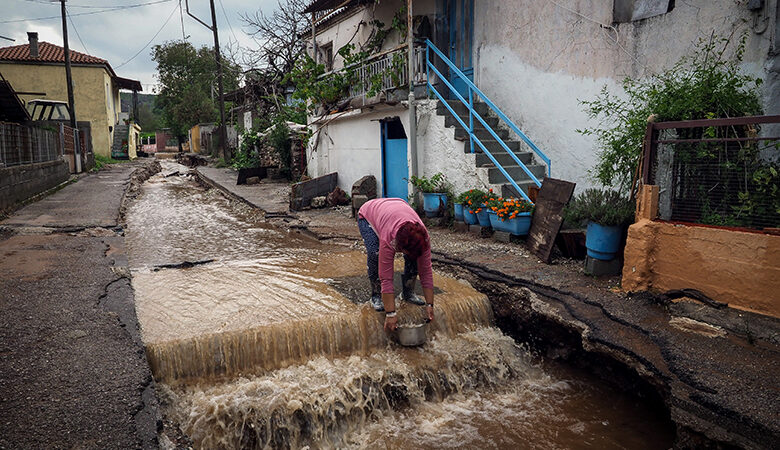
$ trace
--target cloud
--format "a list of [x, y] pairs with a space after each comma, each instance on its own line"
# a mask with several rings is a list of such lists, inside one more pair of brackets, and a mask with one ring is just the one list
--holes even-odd
[[[148, 3], [156, 0], [107, 0], [96, 2], [89, 0], [68, 0], [67, 5], [71, 18], [68, 22], [69, 45], [73, 50], [87, 53], [108, 60], [119, 76], [140, 80], [146, 92], [151, 92], [152, 85], [156, 84], [156, 66], [151, 57], [151, 47], [169, 41], [182, 39], [182, 18], [186, 37], [196, 47], [213, 45], [213, 35], [211, 31], [187, 15], [185, 10], [180, 14], [177, 0], [172, 0], [130, 9], [98, 13], [95, 5], [108, 7]], [[61, 19], [31, 20], [36, 18], [60, 16], [59, 3], [49, 3], [45, 0], [1, 0], [4, 4], [0, 22], [25, 19], [17, 22], [0, 23], [0, 35], [14, 38], [16, 42], [0, 40], [0, 46], [27, 44], [27, 31], [38, 31], [40, 40], [62, 45]], [[275, 0], [214, 0], [221, 47], [235, 46], [236, 39], [241, 47], [256, 48], [256, 44], [243, 30], [239, 14], [256, 12], [259, 8], [268, 13], [277, 5]], [[206, 23], [210, 23], [210, 11], [206, 0], [190, 0], [190, 11]], [[177, 9], [165, 27], [160, 28], [175, 8]], [[142, 47], [159, 31], [159, 35], [145, 48]], [[122, 65], [140, 51], [130, 63]]]

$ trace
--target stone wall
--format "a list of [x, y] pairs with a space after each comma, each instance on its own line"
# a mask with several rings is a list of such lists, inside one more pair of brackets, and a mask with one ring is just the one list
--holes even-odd
[[31, 197], [54, 187], [68, 180], [69, 174], [68, 164], [62, 160], [3, 168], [0, 168], [0, 210], [4, 210]]

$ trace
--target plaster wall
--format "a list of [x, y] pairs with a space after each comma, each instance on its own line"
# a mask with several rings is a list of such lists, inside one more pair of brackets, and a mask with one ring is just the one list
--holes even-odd
[[[314, 177], [322, 176], [332, 172], [338, 172], [338, 186], [347, 192], [351, 191], [352, 184], [364, 175], [374, 175], [377, 180], [377, 189], [381, 194], [383, 187], [380, 119], [399, 117], [408, 138], [409, 122], [408, 109], [397, 107], [378, 111], [364, 110], [355, 110], [345, 113], [338, 113], [323, 119], [323, 125], [316, 125], [315, 138], [311, 140], [307, 153], [308, 162], [307, 164], [309, 176]], [[410, 169], [412, 164], [408, 161]]]
[[443, 173], [452, 186], [453, 190], [456, 195], [466, 190], [475, 188], [484, 189], [488, 186], [487, 170], [475, 167], [475, 155], [465, 152], [466, 142], [454, 140], [454, 128], [446, 128], [445, 123], [445, 116], [436, 115], [436, 101], [430, 100], [416, 101], [417, 108], [418, 130], [418, 156], [420, 175], [429, 177], [438, 172]]
[[[72, 66], [72, 72], [74, 87], [74, 99], [76, 116], [79, 121], [90, 121], [91, 127], [93, 149], [96, 154], [109, 156], [112, 142], [112, 135], [108, 127], [116, 124], [119, 101], [119, 94], [106, 70], [98, 66]], [[10, 63], [0, 63], [0, 71], [16, 91], [35, 92], [45, 92], [46, 96], [41, 98], [48, 100], [68, 101], [66, 80], [64, 65], [37, 65]], [[107, 107], [105, 84], [109, 79], [115, 107], [111, 111]], [[41, 97], [34, 95], [19, 95], [22, 100], [27, 101]]]
[[622, 287], [628, 291], [647, 290], [665, 291], [673, 289], [692, 288], [700, 290], [713, 299], [727, 303], [731, 306], [780, 318], [780, 236], [700, 226], [691, 226], [646, 220], [641, 220], [630, 227], [624, 257]]
[[780, 112], [777, 68], [772, 68], [776, 58], [768, 54], [775, 41], [775, 24], [778, 0], [767, 0], [761, 13], [749, 12], [746, 1], [706, 0], [677, 1], [673, 10], [663, 15], [628, 23], [612, 24], [612, 2], [597, 0], [559, 0], [547, 2], [492, 2], [489, 8], [475, 8], [475, 82], [552, 160], [552, 176], [577, 182], [578, 191], [593, 184], [586, 172], [596, 163], [596, 141], [575, 131], [597, 125], [583, 113], [579, 100], [592, 100], [604, 85], [612, 94], [623, 95], [619, 82], [626, 76], [643, 77], [665, 70], [694, 49], [698, 38], [708, 38], [714, 32], [722, 37], [734, 33], [734, 42], [744, 30], [748, 36], [743, 68], [747, 72], [765, 79], [763, 93], [765, 112], [772, 115]]

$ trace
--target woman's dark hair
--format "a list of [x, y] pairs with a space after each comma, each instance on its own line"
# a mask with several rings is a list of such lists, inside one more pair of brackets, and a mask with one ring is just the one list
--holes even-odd
[[407, 252], [411, 258], [416, 259], [420, 257], [430, 246], [428, 233], [424, 225], [417, 222], [407, 221], [399, 229], [396, 235], [396, 243], [399, 249]]

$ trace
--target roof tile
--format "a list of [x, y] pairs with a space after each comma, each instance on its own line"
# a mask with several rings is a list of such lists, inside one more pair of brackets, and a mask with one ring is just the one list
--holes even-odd
[[[46, 62], [61, 63], [65, 63], [64, 52], [64, 48], [47, 42], [39, 42], [39, 57], [35, 58], [30, 56], [30, 51], [29, 44], [19, 45], [0, 48], [0, 61]], [[70, 50], [71, 60], [72, 63], [82, 64], [109, 65], [106, 60], [82, 53]]]

